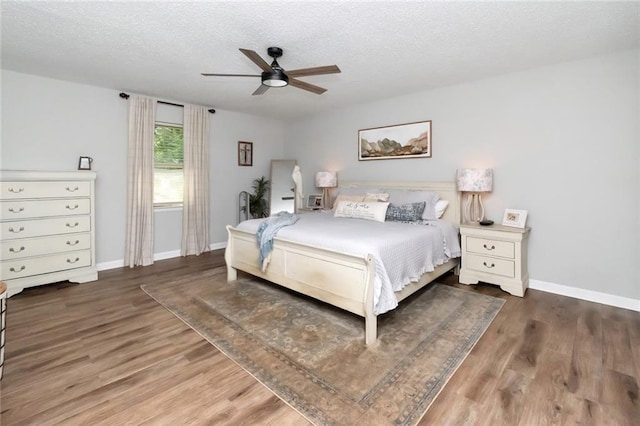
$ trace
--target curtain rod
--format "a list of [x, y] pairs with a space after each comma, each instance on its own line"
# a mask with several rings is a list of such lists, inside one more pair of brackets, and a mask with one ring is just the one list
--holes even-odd
[[[169, 105], [180, 107], [185, 107], [183, 106], [185, 105], [168, 102], [158, 100], [157, 102], [160, 103], [164, 104]], [[123, 99], [127, 99], [131, 96], [129, 94], [122, 92], [118, 95]], [[212, 114], [215, 114], [215, 109], [209, 109], [208, 112]]]

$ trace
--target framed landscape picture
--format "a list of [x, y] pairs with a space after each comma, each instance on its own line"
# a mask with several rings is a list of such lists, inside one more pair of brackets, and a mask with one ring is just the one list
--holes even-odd
[[358, 135], [358, 159], [362, 161], [386, 159], [413, 158], [423, 158], [432, 156], [432, 121], [427, 121], [417, 122], [359, 130]]

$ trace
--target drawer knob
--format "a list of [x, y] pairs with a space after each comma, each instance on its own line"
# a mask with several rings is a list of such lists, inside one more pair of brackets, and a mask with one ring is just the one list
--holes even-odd
[[24, 227], [20, 227], [17, 231], [12, 227], [8, 228], [9, 232], [14, 233], [19, 233], [23, 231], [24, 231]]
[[75, 224], [66, 223], [66, 226], [70, 228], [74, 228], [78, 226], [80, 224], [77, 222], [73, 223]]
[[77, 203], [76, 206], [75, 204], [72, 208], [70, 205], [66, 205], [66, 209], [70, 210], [74, 210], [78, 208], [79, 207]]
[[20, 248], [16, 250], [16, 249], [12, 248], [14, 247], [9, 248], [9, 252], [13, 253], [17, 253], [21, 252], [25, 250], [25, 248], [26, 247], [22, 246]]
[[22, 265], [24, 266], [21, 266], [19, 270], [17, 270], [13, 267], [10, 268], [10, 271], [16, 273], [23, 271], [25, 268], [26, 270], [26, 266]]
[[14, 213], [19, 213], [25, 210], [22, 207], [18, 209], [10, 208], [9, 207], [9, 212]]
[[67, 186], [65, 189], [69, 192], [74, 192], [78, 191], [79, 187], [77, 186], [76, 186], [73, 188]]
[[483, 265], [488, 268], [494, 268], [495, 266], [494, 262], [493, 264], [492, 262], [489, 266], [487, 263], [488, 262], [483, 262]]
[[483, 246], [485, 249], [490, 251], [495, 249], [495, 245], [487, 246], [487, 244], [483, 244]]
[[79, 261], [80, 260], [79, 257], [76, 257], [75, 260], [67, 259], [67, 261], [66, 259], [67, 263], [73, 264]]
[[70, 246], [74, 246], [78, 244], [79, 244], [79, 240], [75, 240], [75, 242], [67, 241], [66, 240], [66, 244]]
[[16, 193], [20, 193], [24, 191], [24, 188], [22, 188], [14, 189], [13, 187], [9, 187], [8, 190], [9, 192]]

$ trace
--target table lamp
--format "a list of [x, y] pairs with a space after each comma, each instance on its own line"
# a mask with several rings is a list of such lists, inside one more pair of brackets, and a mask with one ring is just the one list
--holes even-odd
[[316, 173], [315, 178], [315, 183], [316, 187], [323, 189], [322, 202], [322, 209], [327, 209], [330, 201], [330, 188], [333, 188], [337, 186], [337, 173], [328, 171], [321, 171]]
[[484, 207], [481, 200], [481, 192], [492, 192], [493, 176], [493, 169], [458, 169], [456, 173], [456, 181], [458, 191], [467, 192], [467, 201], [464, 207], [464, 222], [481, 222], [484, 218]]

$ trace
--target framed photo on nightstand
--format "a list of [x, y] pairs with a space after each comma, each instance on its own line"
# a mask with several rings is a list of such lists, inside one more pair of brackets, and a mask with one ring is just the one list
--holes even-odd
[[529, 214], [524, 210], [506, 209], [503, 216], [502, 225], [514, 227], [519, 228], [524, 228], [526, 223], [527, 214]]
[[306, 208], [311, 209], [320, 209], [322, 206], [322, 194], [310, 194], [312, 195], [308, 195], [307, 199]]

